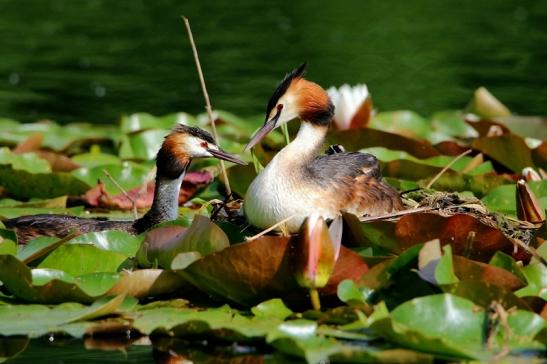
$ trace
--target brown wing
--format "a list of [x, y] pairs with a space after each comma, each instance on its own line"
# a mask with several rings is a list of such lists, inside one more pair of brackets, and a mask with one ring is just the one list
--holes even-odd
[[316, 181], [332, 195], [332, 201], [340, 201], [340, 209], [358, 215], [380, 215], [404, 209], [398, 192], [382, 179], [379, 162], [373, 155], [365, 153], [349, 152], [317, 157], [308, 169], [311, 178]]
[[35, 237], [42, 236], [63, 237], [74, 232], [81, 233], [108, 230], [123, 230], [132, 233], [137, 233], [133, 227], [134, 221], [111, 221], [101, 218], [81, 218], [72, 216], [48, 214], [33, 215], [23, 216], [3, 221], [6, 227], [15, 231], [18, 238], [18, 242], [24, 244]]

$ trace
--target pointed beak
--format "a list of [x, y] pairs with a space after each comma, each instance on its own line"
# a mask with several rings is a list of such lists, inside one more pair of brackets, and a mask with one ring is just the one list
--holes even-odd
[[248, 151], [257, 144], [271, 131], [276, 127], [277, 120], [278, 120], [280, 116], [280, 112], [278, 112], [273, 118], [265, 122], [265, 123], [254, 135], [246, 146], [244, 150], [244, 153]]
[[234, 155], [231, 154], [219, 149], [207, 149], [207, 151], [213, 155], [216, 158], [228, 161], [237, 164], [242, 165], [246, 165], [247, 163], [243, 161]]

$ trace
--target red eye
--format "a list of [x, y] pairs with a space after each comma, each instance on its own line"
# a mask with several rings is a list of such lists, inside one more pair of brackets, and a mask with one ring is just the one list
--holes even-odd
[[283, 104], [278, 104], [277, 106], [277, 110], [280, 111], [283, 109]]
[[202, 142], [200, 143], [201, 147], [206, 148], [208, 145], [208, 143], [206, 142]]

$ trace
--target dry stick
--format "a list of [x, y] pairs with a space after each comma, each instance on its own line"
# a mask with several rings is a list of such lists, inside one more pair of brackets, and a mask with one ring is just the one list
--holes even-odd
[[[200, 63], [198, 54], [196, 46], [193, 37], [189, 21], [185, 16], [181, 16], [185, 24], [194, 57], [199, 78], [206, 105], [206, 109], [213, 133], [214, 138], [216, 143], [218, 144], [218, 136], [215, 121], [213, 116], [212, 109], [208, 93], [206, 88], [205, 81]], [[221, 171], [225, 184], [227, 195], [230, 196], [231, 194], [231, 189], [225, 166], [223, 160], [220, 160]]]
[[429, 182], [425, 188], [428, 189], [446, 172], [453, 164], [464, 156], [468, 154], [473, 150], [469, 149], [468, 150], [462, 153], [456, 157], [449, 163]]
[[246, 239], [246, 241], [248, 241], [256, 239], [275, 229], [277, 227], [285, 223], [298, 215], [299, 214], [294, 214], [280, 221], [266, 229], [255, 235]]
[[77, 232], [72, 232], [67, 235], [54, 243], [43, 248], [42, 249], [37, 251], [29, 256], [23, 260], [21, 261], [25, 264], [27, 264], [41, 257], [54, 250], [68, 241], [81, 234]]
[[421, 208], [417, 208], [400, 211], [383, 215], [359, 218], [359, 221], [364, 222], [368, 222], [388, 219], [400, 217], [405, 215], [418, 213], [422, 212], [426, 212], [438, 210], [440, 208], [434, 207], [419, 207]]
[[103, 172], [111, 181], [124, 195], [132, 204], [132, 208], [135, 220], [136, 219], [138, 218], [137, 205], [136, 201], [130, 196], [127, 192], [114, 178], [107, 170], [103, 169]]
[[527, 245], [523, 242], [518, 239], [510, 238], [509, 240], [514, 244], [522, 248], [529, 253], [534, 257], [540, 261], [543, 265], [547, 266], [547, 260], [540, 255], [535, 249]]

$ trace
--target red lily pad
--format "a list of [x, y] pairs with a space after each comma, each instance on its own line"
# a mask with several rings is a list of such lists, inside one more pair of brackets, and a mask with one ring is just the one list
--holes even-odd
[[[183, 271], [178, 272], [190, 282], [205, 292], [213, 296], [230, 300], [246, 306], [252, 305], [270, 298], [281, 297], [289, 302], [299, 302], [306, 299], [307, 292], [299, 288], [294, 277], [291, 265], [291, 251], [293, 243], [289, 237], [271, 236], [264, 236], [248, 242], [233, 245], [221, 251], [209, 255], [191, 265]], [[366, 263], [354, 252], [346, 248], [342, 247], [332, 275], [326, 287], [319, 291], [324, 295], [336, 294], [336, 288], [339, 282], [345, 279], [358, 280], [368, 269]]]
[[[93, 207], [99, 207], [111, 209], [126, 210], [131, 210], [133, 207], [133, 203], [126, 195], [121, 193], [114, 195], [109, 194], [104, 184], [99, 183], [86, 192], [83, 200]], [[209, 184], [213, 178], [211, 174], [207, 171], [197, 171], [195, 172], [189, 172], [184, 178], [179, 195], [179, 204], [183, 204], [193, 196], [197, 190], [202, 188]], [[140, 209], [150, 208], [153, 201], [155, 186], [155, 182], [151, 181], [145, 186], [138, 186], [127, 191], [127, 195], [131, 197], [135, 202], [137, 208]]]
[[[432, 213], [416, 213], [403, 216], [396, 222], [381, 221], [360, 223], [353, 219], [346, 219], [350, 232], [350, 241], [361, 246], [372, 246], [386, 252], [398, 254], [412, 246], [435, 239], [440, 239], [442, 245], [451, 244], [453, 254], [467, 256], [468, 258], [484, 262], [488, 262], [497, 251], [502, 251], [509, 254], [513, 252], [514, 245], [501, 231], [483, 223], [471, 215], [463, 214], [457, 214], [447, 217]], [[475, 234], [472, 244], [468, 245], [468, 236], [472, 230]]]

